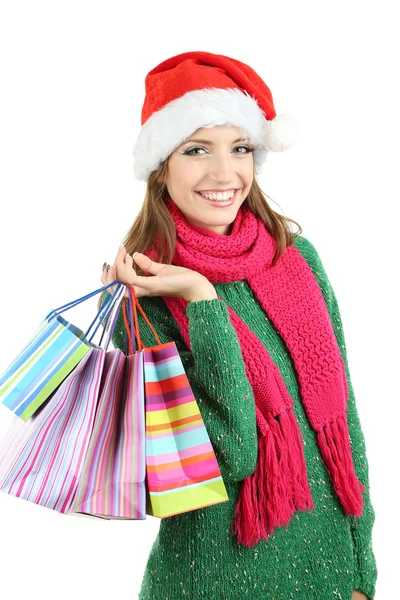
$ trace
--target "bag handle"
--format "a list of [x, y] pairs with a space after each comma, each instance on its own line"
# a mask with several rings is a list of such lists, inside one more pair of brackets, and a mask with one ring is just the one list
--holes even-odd
[[135, 337], [134, 324], [134, 310], [132, 301], [131, 296], [128, 289], [129, 298], [129, 302], [126, 302], [127, 305], [129, 309], [129, 317], [131, 325], [131, 331], [132, 347], [132, 351], [137, 351], [137, 346]]
[[[78, 305], [88, 299], [98, 294], [116, 284], [116, 288], [114, 294], [104, 299], [96, 315], [85, 334], [85, 338], [91, 343], [104, 319], [106, 319], [106, 321], [99, 344], [100, 347], [106, 333], [105, 349], [107, 350], [114, 331], [117, 320], [118, 313], [124, 294], [126, 288], [120, 281], [116, 280], [111, 283], [96, 290], [78, 299], [65, 304], [49, 313], [44, 320], [49, 322], [62, 313]], [[92, 328], [97, 323], [95, 329], [89, 339], [89, 334]], [[110, 329], [108, 330], [109, 325]]]
[[[113, 329], [111, 335], [113, 334], [115, 323], [112, 322], [112, 310], [111, 303], [112, 305], [114, 299], [114, 295], [107, 298], [105, 299], [103, 304], [102, 305], [100, 311], [105, 305], [109, 304], [109, 310], [105, 318], [103, 319], [105, 320], [103, 329], [101, 337], [99, 342], [99, 346], [101, 346], [103, 339], [103, 338], [106, 334], [109, 328], [110, 324]], [[115, 294], [116, 296], [116, 294], [118, 290], [116, 290]], [[92, 337], [92, 339], [94, 335], [93, 333]], [[97, 327], [96, 330], [97, 332]]]
[[[162, 344], [156, 332], [152, 326], [149, 320], [139, 302], [135, 294], [133, 285], [129, 285], [128, 288], [130, 303], [133, 309], [134, 316], [133, 321], [131, 319], [132, 326], [134, 329], [137, 341], [137, 351], [142, 351], [145, 347], [140, 337], [139, 325], [138, 321], [137, 310], [138, 308], [142, 315], [155, 337], [157, 341], [158, 345], [163, 345]], [[129, 342], [130, 353], [133, 353], [133, 335], [131, 338], [131, 333], [126, 313], [126, 301], [123, 305], [123, 314], [125, 327]]]
[[[108, 303], [110, 308], [114, 298], [114, 294], [113, 296], [109, 296], [104, 298], [100, 308], [100, 312]], [[110, 317], [110, 310], [107, 315], [104, 319], [105, 321], [103, 330], [99, 345], [101, 344], [102, 340], [109, 323]], [[118, 290], [116, 288], [115, 295]]]
[[[127, 335], [128, 341], [128, 346], [127, 353], [131, 355], [137, 351], [137, 346], [135, 340], [135, 336], [133, 314], [133, 309], [131, 297], [129, 294], [128, 298], [124, 298], [122, 306], [123, 318]], [[128, 319], [126, 308], [127, 304], [129, 311], [129, 317]], [[131, 329], [129, 329], [129, 321], [131, 324]]]
[[[109, 297], [105, 298], [100, 308], [85, 334], [85, 337], [88, 338], [89, 343], [92, 341], [99, 327], [105, 318], [109, 316], [109, 311], [112, 311], [112, 307], [115, 301], [119, 299], [119, 295], [122, 284], [117, 280], [92, 292], [76, 300], [70, 302], [50, 312], [44, 320], [48, 320], [48, 323], [62, 313], [78, 305], [88, 299], [107, 289], [117, 283], [114, 294]], [[89, 334], [92, 328], [97, 322], [97, 326], [92, 334], [89, 339]], [[100, 343], [100, 345], [103, 338], [103, 334]], [[108, 347], [109, 340], [108, 339], [107, 345]]]
[[[129, 326], [128, 318], [126, 312], [127, 298], [124, 298], [122, 306], [123, 313], [123, 317], [125, 328], [127, 334], [128, 340], [128, 352], [131, 356], [134, 352], [133, 348], [134, 342], [134, 333], [131, 332]], [[132, 310], [130, 310], [130, 317], [132, 325], [132, 329], [133, 327], [132, 314]], [[129, 308], [131, 308], [131, 304], [129, 301]], [[135, 352], [136, 350], [136, 343], [135, 345]]]
[[[109, 303], [107, 316], [106, 321], [99, 344], [101, 346], [104, 336], [106, 336], [105, 346], [105, 350], [107, 351], [109, 344], [112, 339], [117, 321], [118, 315], [122, 301], [123, 303], [126, 286], [122, 285], [116, 292]], [[92, 340], [98, 329], [101, 324], [101, 320], [100, 320], [91, 338]], [[115, 295], [118, 297], [114, 300]], [[111, 303], [114, 305], [110, 308]]]
[[[130, 355], [134, 353], [133, 347], [135, 344], [135, 350], [141, 351], [144, 346], [141, 340], [138, 327], [137, 326], [138, 318], [137, 320], [136, 306], [135, 302], [133, 298], [132, 291], [129, 286], [128, 290], [129, 298], [129, 306], [131, 329], [130, 331], [128, 319], [126, 312], [126, 300], [124, 297], [123, 310], [123, 318], [128, 339], [129, 351]], [[136, 347], [135, 340], [135, 334], [138, 341], [138, 345]]]
[[119, 286], [122, 285], [117, 279], [115, 281], [92, 292], [76, 300], [70, 302], [52, 311], [46, 316], [44, 320], [47, 320], [50, 316], [54, 317], [85, 301], [86, 300], [114, 285], [117, 284], [117, 291]]
[[99, 327], [103, 320], [107, 317], [108, 321], [109, 312], [112, 308], [115, 301], [118, 301], [122, 285], [119, 281], [114, 293], [111, 297], [106, 299], [101, 306], [97, 314], [86, 332], [85, 336], [88, 337], [91, 330], [93, 326], [97, 323], [95, 330], [91, 336], [89, 340], [90, 341], [93, 339]]

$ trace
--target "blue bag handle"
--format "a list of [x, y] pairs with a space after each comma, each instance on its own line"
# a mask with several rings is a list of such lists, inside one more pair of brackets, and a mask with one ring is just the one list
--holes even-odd
[[44, 320], [47, 320], [51, 315], [54, 317], [79, 304], [105, 290], [113, 285], [117, 284], [117, 290], [122, 285], [117, 279], [115, 281], [88, 294], [76, 300], [70, 302], [52, 311], [46, 316]]
[[[111, 308], [108, 312], [107, 316], [105, 317], [105, 321], [103, 331], [99, 342], [99, 346], [101, 346], [104, 336], [108, 330], [111, 323], [111, 333], [107, 341], [107, 347], [110, 340], [113, 334], [118, 316], [118, 311], [113, 317], [113, 309]], [[110, 299], [110, 305], [114, 300], [116, 294]], [[123, 299], [119, 302], [117, 298], [118, 305], [120, 305]], [[98, 328], [97, 326], [96, 332]], [[125, 290], [125, 285], [124, 288]]]
[[126, 286], [123, 286], [123, 290], [121, 290], [121, 297], [116, 300], [114, 304], [114, 308], [110, 310], [106, 318], [107, 319], [104, 328], [99, 344], [101, 346], [104, 336], [109, 329], [109, 331], [105, 347], [107, 351], [110, 342], [114, 333], [115, 327], [117, 323], [119, 313], [121, 309], [121, 306], [125, 298], [125, 294]]
[[[122, 304], [125, 298], [121, 298], [123, 299], [119, 302], [118, 310], [114, 312], [114, 316], [110, 310], [106, 318], [106, 322], [104, 328], [99, 344], [101, 346], [104, 336], [107, 330], [110, 322], [110, 333], [106, 343], [106, 351], [112, 338], [114, 331], [118, 318], [118, 314]], [[137, 351], [137, 347], [135, 333], [135, 323], [133, 313], [133, 302], [132, 295], [131, 286], [125, 286], [129, 293], [127, 299], [127, 303], [128, 307], [127, 314], [130, 325], [131, 334], [132, 342], [132, 351], [135, 352]], [[128, 355], [129, 353], [129, 345], [127, 345], [125, 354]]]
[[[89, 344], [92, 341], [99, 327], [109, 311], [112, 311], [112, 306], [116, 298], [118, 298], [121, 287], [126, 288], [117, 279], [115, 281], [92, 292], [76, 300], [70, 302], [52, 311], [46, 316], [44, 320], [49, 320], [49, 322], [55, 318], [60, 314], [78, 305], [88, 299], [98, 294], [116, 284], [116, 289], [113, 295], [108, 298], [105, 298], [97, 314], [93, 320], [85, 334], [86, 339], [87, 338], [94, 324], [98, 321], [98, 324], [89, 340]], [[108, 347], [109, 340], [108, 339], [107, 345]]]
[[[116, 284], [116, 289], [114, 293], [110, 298], [106, 298], [84, 336], [87, 338], [94, 324], [99, 320], [98, 326], [100, 325], [111, 306], [118, 293], [118, 292], [122, 285], [117, 279], [115, 281], [92, 292], [76, 300], [70, 302], [52, 311], [46, 316], [45, 320], [49, 320], [49, 322], [60, 314], [78, 305], [88, 299], [98, 294]], [[89, 341], [90, 343], [97, 331], [98, 327], [97, 326]]]
[[114, 293], [110, 298], [106, 298], [99, 310], [97, 314], [86, 332], [85, 337], [88, 337], [89, 333], [93, 326], [98, 321], [97, 326], [91, 337], [88, 341], [91, 342], [103, 320], [107, 316], [109, 311], [112, 311], [114, 302], [117, 298], [118, 301], [118, 295], [122, 287], [126, 287], [119, 282]]
[[[122, 287], [116, 291], [116, 292], [112, 297], [111, 302], [108, 303], [106, 320], [99, 344], [101, 346], [103, 339], [104, 335], [106, 335], [105, 350], [107, 351], [110, 342], [112, 338], [117, 321], [118, 316], [121, 304], [123, 302], [126, 286], [122, 285]], [[102, 322], [101, 318], [93, 334], [89, 341], [90, 342], [93, 338]]]
[[[106, 322], [103, 331], [99, 344], [101, 346], [103, 338], [110, 324], [110, 333], [106, 343], [106, 350], [107, 350], [109, 343], [112, 338], [114, 332], [118, 317], [120, 306], [124, 300], [123, 297], [120, 302], [117, 299], [116, 303], [118, 303], [118, 310], [114, 311], [114, 315], [112, 314], [112, 310], [110, 310], [106, 318]], [[133, 314], [132, 299], [132, 293], [130, 287], [128, 288], [129, 294], [127, 299], [128, 309], [128, 316], [130, 323], [131, 329], [131, 333], [133, 352], [137, 352], [137, 347], [135, 335], [134, 320]], [[129, 346], [126, 350], [126, 355], [130, 354], [129, 353]]]

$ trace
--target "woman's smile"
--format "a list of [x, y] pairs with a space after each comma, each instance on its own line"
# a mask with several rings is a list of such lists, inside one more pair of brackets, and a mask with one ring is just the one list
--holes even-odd
[[241, 189], [237, 189], [236, 191], [232, 191], [223, 193], [207, 193], [207, 197], [203, 194], [205, 193], [195, 192], [205, 203], [216, 208], [221, 208], [231, 206], [235, 201]]

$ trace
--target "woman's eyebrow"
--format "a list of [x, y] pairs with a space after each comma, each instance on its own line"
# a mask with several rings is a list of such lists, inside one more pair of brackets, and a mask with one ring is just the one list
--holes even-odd
[[[180, 145], [183, 145], [189, 143], [201, 143], [211, 145], [215, 144], [213, 142], [209, 140], [199, 139], [189, 139], [191, 140], [187, 140]], [[248, 138], [238, 138], [231, 143], [233, 144], [241, 141], [243, 142], [247, 142], [249, 141]]]

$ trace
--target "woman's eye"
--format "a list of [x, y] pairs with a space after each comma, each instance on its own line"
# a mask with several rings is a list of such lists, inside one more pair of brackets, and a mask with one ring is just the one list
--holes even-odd
[[191, 155], [191, 156], [195, 154], [191, 154], [196, 150], [203, 150], [205, 149], [198, 147], [193, 148], [189, 149], [184, 152], [185, 155]]
[[[189, 149], [184, 152], [185, 155], [188, 155], [193, 156], [197, 154], [193, 153], [197, 150], [204, 150], [204, 148], [199, 147], [195, 147]], [[234, 152], [237, 153], [246, 154], [254, 151], [254, 149], [244, 145], [235, 148], [235, 151], [239, 149], [243, 149], [243, 147], [246, 151], [247, 152]]]
[[[244, 153], [248, 153], [253, 152], [253, 148], [247, 147], [249, 146], [241, 145], [243, 146], [239, 146], [235, 148], [237, 150], [239, 148], [243, 148], [248, 151]], [[242, 153], [244, 152], [239, 152]]]

